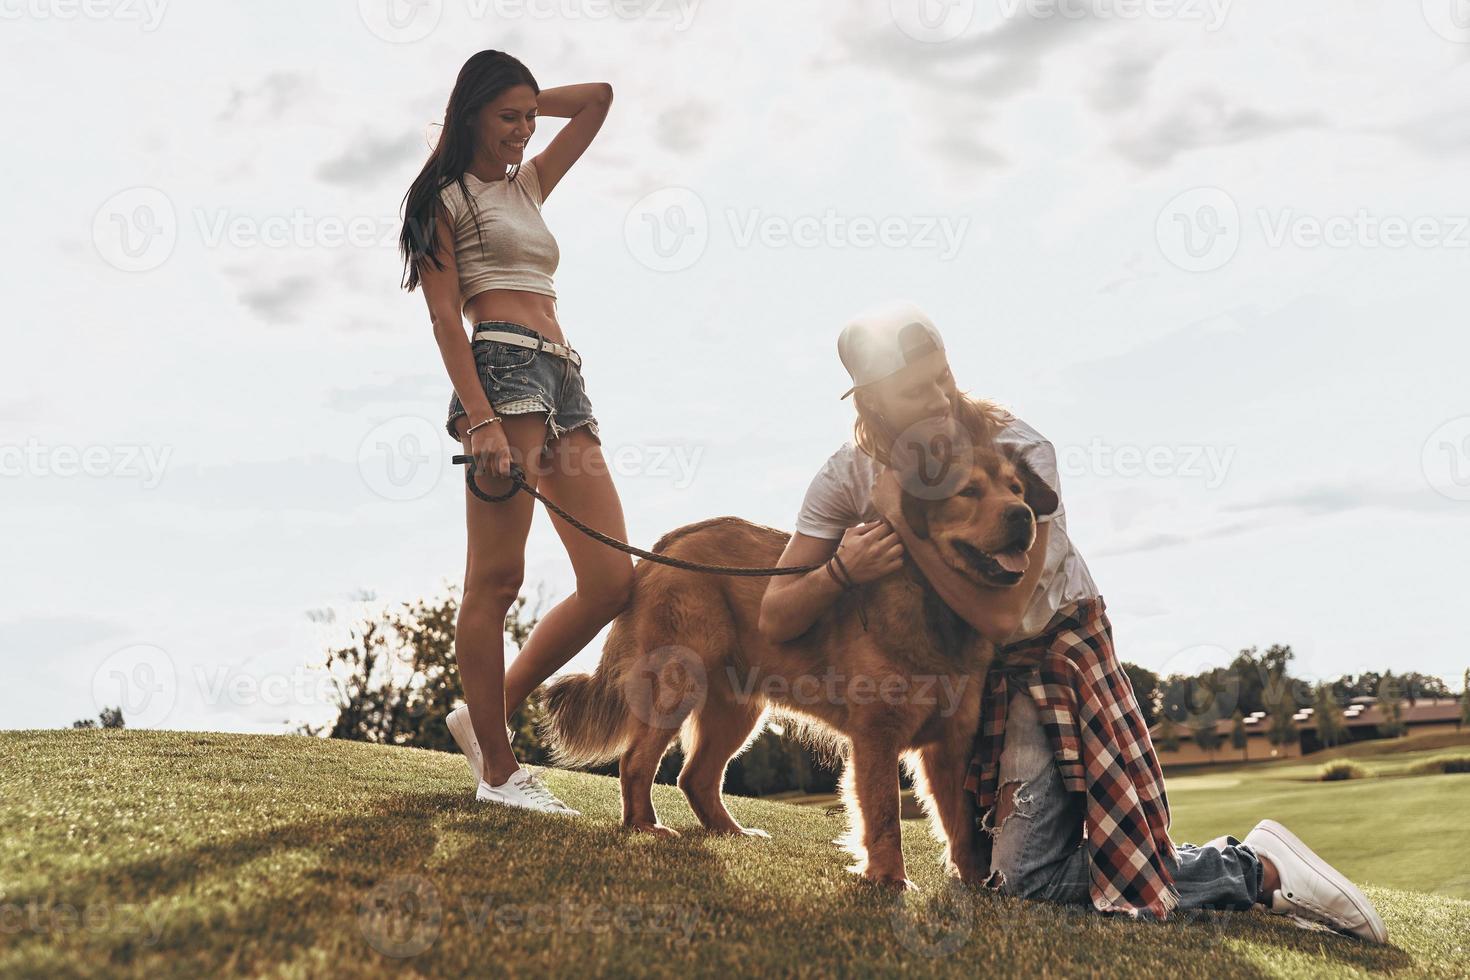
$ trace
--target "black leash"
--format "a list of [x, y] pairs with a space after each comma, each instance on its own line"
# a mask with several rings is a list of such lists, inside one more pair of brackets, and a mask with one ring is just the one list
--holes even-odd
[[452, 458], [452, 463], [466, 465], [466, 483], [471, 492], [480, 499], [492, 503], [504, 502], [522, 490], [534, 497], [572, 526], [588, 536], [619, 551], [661, 564], [690, 571], [714, 574], [756, 577], [803, 574], [823, 567], [826, 563], [768, 568], [748, 568], [691, 562], [644, 550], [613, 538], [582, 523], [526, 482], [524, 472], [518, 464], [511, 463], [509, 478], [512, 482], [511, 490], [497, 496], [483, 491], [475, 481], [476, 465], [473, 455], [456, 454]]

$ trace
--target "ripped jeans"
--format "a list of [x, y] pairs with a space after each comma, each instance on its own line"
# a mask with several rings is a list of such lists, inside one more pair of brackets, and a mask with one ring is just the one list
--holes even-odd
[[[982, 827], [993, 836], [990, 883], [1004, 894], [1064, 904], [1089, 905], [1090, 856], [1083, 835], [1083, 801], [1079, 795], [1067, 792], [1033, 698], [1023, 690], [1013, 695], [1008, 707], [1003, 749], [999, 760], [998, 801], [1005, 798], [1007, 784], [1016, 784], [1013, 808], [996, 829], [992, 824], [994, 810], [986, 813]], [[1200, 846], [1177, 842], [1178, 862], [1165, 859], [1180, 894], [1180, 908], [1247, 910], [1255, 904], [1262, 885], [1263, 865], [1251, 847], [1229, 835]]]

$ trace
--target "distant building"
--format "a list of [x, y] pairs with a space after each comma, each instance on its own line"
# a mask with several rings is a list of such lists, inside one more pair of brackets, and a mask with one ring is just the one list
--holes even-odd
[[[1173, 727], [1179, 738], [1179, 748], [1170, 753], [1159, 744], [1160, 725], [1156, 723], [1149, 731], [1161, 765], [1190, 765], [1203, 763], [1297, 757], [1321, 750], [1312, 707], [1304, 707], [1295, 714], [1296, 738], [1278, 746], [1271, 745], [1266, 736], [1271, 722], [1263, 711], [1246, 716], [1247, 746], [1243, 751], [1230, 743], [1234, 720], [1226, 717], [1215, 724], [1221, 744], [1212, 755], [1204, 752], [1196, 743], [1187, 729], [1177, 724]], [[1402, 701], [1402, 721], [1410, 735], [1455, 730], [1459, 727], [1460, 703], [1458, 698], [1421, 698]], [[1362, 696], [1352, 699], [1343, 709], [1343, 722], [1346, 732], [1338, 744], [1382, 737], [1378, 729], [1387, 719], [1376, 697]]]

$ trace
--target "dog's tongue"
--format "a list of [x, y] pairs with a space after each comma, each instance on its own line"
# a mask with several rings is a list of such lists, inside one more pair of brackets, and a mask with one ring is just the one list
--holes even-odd
[[1007, 571], [1014, 573], [1023, 573], [1027, 570], [1029, 563], [1028, 553], [1024, 549], [1011, 552], [998, 553], [992, 556], [1000, 566]]

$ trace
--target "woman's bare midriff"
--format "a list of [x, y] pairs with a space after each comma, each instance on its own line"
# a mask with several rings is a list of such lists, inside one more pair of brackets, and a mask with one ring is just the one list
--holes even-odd
[[491, 289], [475, 294], [464, 307], [464, 312], [471, 326], [482, 321], [501, 320], [520, 324], [535, 330], [551, 341], [565, 345], [567, 341], [556, 316], [556, 303], [553, 297], [533, 292], [503, 289]]

